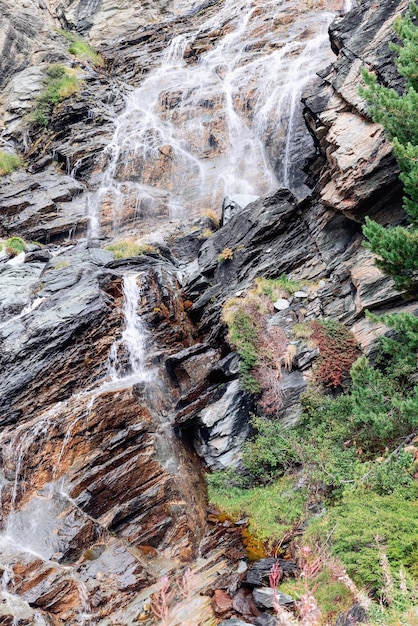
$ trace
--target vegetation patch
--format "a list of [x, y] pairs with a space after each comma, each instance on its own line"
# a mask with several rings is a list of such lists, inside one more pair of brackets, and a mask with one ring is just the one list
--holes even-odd
[[41, 94], [38, 98], [38, 102], [34, 111], [31, 116], [32, 121], [44, 127], [48, 126], [54, 106], [79, 91], [81, 82], [77, 77], [74, 71], [60, 64], [54, 64], [49, 66], [44, 83], [44, 88]]
[[305, 516], [306, 498], [306, 491], [302, 489], [295, 489], [294, 479], [290, 477], [285, 477], [267, 487], [256, 487], [249, 489], [245, 489], [238, 487], [231, 487], [230, 479], [224, 477], [222, 473], [218, 472], [208, 476], [209, 499], [214, 505], [233, 519], [237, 520], [244, 516], [249, 518], [249, 531], [258, 541], [274, 543], [278, 542]]
[[293, 296], [296, 292], [310, 287], [311, 283], [309, 281], [301, 280], [295, 280], [287, 277], [283, 273], [278, 279], [271, 279], [260, 277], [255, 280], [255, 288], [258, 293], [262, 293], [269, 297], [274, 302], [279, 298]]
[[312, 331], [310, 337], [319, 349], [320, 354], [315, 371], [315, 377], [318, 382], [332, 388], [341, 387], [345, 378], [347, 377], [351, 367], [360, 354], [358, 345], [353, 335], [344, 325], [332, 320], [316, 320], [310, 323]]
[[222, 316], [223, 321], [228, 327], [228, 340], [238, 353], [240, 357], [240, 375], [241, 387], [248, 392], [261, 394], [259, 404], [265, 414], [276, 413], [282, 405], [281, 381], [282, 375], [282, 368], [288, 345], [288, 341], [284, 332], [280, 327], [268, 324], [268, 317], [274, 313], [274, 308], [270, 299], [255, 288], [248, 293], [244, 298], [234, 298], [227, 301], [223, 309]]
[[17, 236], [14, 236], [6, 240], [5, 245], [7, 254], [13, 257], [25, 251], [26, 247], [26, 242], [21, 238]]
[[384, 574], [380, 565], [380, 555], [383, 550], [387, 557], [394, 574], [403, 566], [413, 576], [418, 579], [418, 501], [402, 500], [396, 494], [383, 496], [368, 491], [362, 494], [355, 492], [346, 492], [340, 503], [324, 517], [312, 521], [305, 538], [314, 542], [323, 541], [330, 536], [333, 553], [339, 557], [346, 567], [348, 574], [357, 584], [377, 592], [384, 587]]
[[203, 216], [207, 218], [209, 222], [210, 226], [210, 228], [214, 231], [218, 230], [220, 226], [220, 219], [216, 212], [212, 210], [208, 210], [203, 213]]
[[20, 167], [22, 163], [21, 159], [18, 155], [14, 154], [1, 150], [0, 151], [0, 176], [6, 175], [14, 171]]
[[133, 241], [121, 241], [110, 245], [105, 248], [112, 252], [115, 259], [120, 259], [148, 254], [158, 254], [159, 250], [156, 246], [149, 244], [138, 244]]
[[218, 256], [217, 259], [218, 263], [221, 264], [227, 261], [229, 261], [233, 259], [234, 255], [234, 251], [230, 248], [224, 248]]
[[66, 39], [71, 42], [71, 44], [68, 51], [80, 61], [91, 63], [96, 66], [103, 67], [104, 65], [104, 59], [92, 46], [83, 40], [80, 36], [65, 30], [59, 30], [60, 34]]

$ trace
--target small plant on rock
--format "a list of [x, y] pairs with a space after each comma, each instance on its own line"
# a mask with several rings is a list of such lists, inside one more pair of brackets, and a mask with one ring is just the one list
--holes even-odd
[[21, 159], [18, 155], [14, 154], [1, 150], [0, 151], [0, 177], [8, 174], [19, 168], [21, 165]]
[[234, 251], [230, 248], [224, 248], [217, 258], [219, 264], [223, 263], [226, 261], [232, 260], [234, 256]]
[[139, 244], [133, 241], [121, 241], [110, 245], [105, 248], [112, 252], [115, 259], [120, 259], [148, 254], [159, 254], [159, 249], [155, 246], [151, 244]]
[[78, 92], [80, 85], [80, 81], [77, 77], [74, 71], [60, 64], [53, 64], [48, 67], [44, 84], [44, 89], [38, 99], [37, 105], [30, 119], [41, 126], [47, 127], [50, 121], [52, 112], [55, 105]]
[[59, 30], [60, 34], [65, 38], [71, 42], [71, 44], [68, 50], [74, 56], [81, 61], [91, 63], [96, 66], [103, 67], [104, 65], [104, 59], [91, 45], [86, 42], [79, 36], [75, 34], [64, 30]]
[[26, 243], [21, 237], [14, 236], [8, 239], [7, 239], [5, 243], [7, 255], [8, 254], [13, 257], [25, 251], [26, 247]]
[[203, 213], [203, 214], [209, 221], [210, 225], [213, 230], [218, 230], [220, 226], [220, 219], [216, 212], [212, 210], [208, 210]]

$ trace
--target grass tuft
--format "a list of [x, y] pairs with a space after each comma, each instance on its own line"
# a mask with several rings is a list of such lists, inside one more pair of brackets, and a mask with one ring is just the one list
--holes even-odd
[[75, 56], [78, 60], [91, 63], [96, 66], [103, 67], [104, 65], [104, 59], [91, 45], [86, 42], [79, 36], [73, 33], [63, 30], [59, 30], [60, 34], [66, 39], [71, 42], [71, 44], [68, 50], [71, 54]]
[[0, 177], [8, 174], [19, 168], [21, 164], [21, 158], [17, 155], [1, 150], [0, 151]]
[[114, 254], [114, 259], [121, 259], [125, 258], [138, 256], [146, 254], [158, 254], [159, 250], [157, 247], [150, 244], [138, 244], [133, 241], [121, 241], [110, 245], [105, 248], [110, 251]]

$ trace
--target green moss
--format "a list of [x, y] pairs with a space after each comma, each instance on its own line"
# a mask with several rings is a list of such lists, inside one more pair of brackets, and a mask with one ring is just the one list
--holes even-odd
[[302, 489], [295, 489], [293, 479], [287, 476], [267, 487], [258, 487], [250, 489], [244, 489], [237, 487], [223, 486], [219, 479], [219, 475], [208, 475], [209, 501], [231, 517], [237, 519], [243, 516], [249, 516], [249, 530], [257, 538], [263, 540], [280, 541], [286, 533], [293, 527], [295, 523], [304, 518], [306, 501], [306, 492]]
[[21, 159], [18, 155], [14, 154], [1, 150], [0, 151], [0, 177], [8, 174], [19, 168], [21, 165]]
[[71, 44], [68, 51], [78, 59], [85, 62], [89, 62], [96, 66], [104, 67], [104, 59], [91, 45], [86, 42], [79, 36], [68, 31], [60, 30], [60, 34], [69, 41], [71, 42]]
[[132, 241], [121, 241], [110, 245], [105, 248], [112, 252], [115, 259], [119, 259], [138, 256], [145, 254], [158, 254], [159, 252], [158, 248], [150, 244], [138, 244]]

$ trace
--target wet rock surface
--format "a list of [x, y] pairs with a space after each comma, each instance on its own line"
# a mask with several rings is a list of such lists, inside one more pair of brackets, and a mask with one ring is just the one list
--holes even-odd
[[[270, 320], [290, 338], [294, 324], [323, 317], [337, 319], [352, 328], [365, 354], [373, 353], [377, 334], [386, 330], [364, 318], [364, 311], [416, 310], [415, 303], [404, 304], [390, 281], [374, 267], [372, 255], [361, 247], [360, 222], [366, 212], [385, 223], [402, 221], [400, 188], [393, 156], [379, 126], [371, 123], [356, 90], [361, 63], [375, 69], [386, 83], [399, 88], [387, 43], [393, 20], [406, 3], [365, 4], [331, 26], [331, 42], [338, 59], [322, 75], [321, 84], [305, 98], [306, 118], [317, 143], [319, 158], [311, 167], [311, 177], [318, 180], [312, 197], [300, 202], [289, 190], [270, 191], [251, 203], [236, 199], [220, 230], [213, 233], [209, 217], [171, 225], [157, 233], [171, 209], [161, 188], [156, 203], [137, 203], [138, 171], [143, 169], [148, 186], [172, 179], [173, 146], [159, 143], [149, 165], [127, 144], [116, 150], [115, 116], [124, 108], [124, 96], [140, 85], [162, 59], [167, 44], [195, 24], [199, 35], [182, 51], [182, 61], [190, 70], [234, 30], [227, 19], [216, 29], [198, 30], [207, 18], [216, 18], [221, 7], [209, 1], [179, 18], [180, 3], [162, 2], [151, 5], [61, 0], [53, 4], [30, 0], [2, 11], [0, 82], [4, 89], [0, 101], [5, 123], [3, 141], [24, 153], [30, 164], [3, 178], [0, 193], [0, 236], [18, 235], [47, 245], [28, 247], [20, 265], [3, 251], [0, 258], [0, 337], [2, 342], [0, 397], [1, 576], [5, 586], [0, 622], [13, 624], [16, 613], [21, 623], [81, 624], [85, 615], [101, 626], [155, 622], [148, 606], [162, 574], [181, 579], [189, 563], [198, 581], [193, 597], [183, 599], [175, 610], [175, 624], [185, 624], [192, 608], [202, 625], [217, 615], [223, 625], [271, 624], [270, 605], [253, 595], [254, 587], [269, 597], [268, 578], [274, 559], [264, 559], [247, 568], [239, 525], [206, 519], [206, 496], [201, 464], [215, 470], [237, 464], [257, 399], [239, 389], [239, 358], [230, 345], [219, 313], [229, 297], [244, 297], [258, 276], [276, 278], [282, 274], [311, 282], [306, 291], [278, 299]], [[25, 118], [39, 94], [48, 63], [71, 64], [83, 80], [80, 92], [53, 108], [49, 129], [38, 129]], [[282, 376], [283, 405], [279, 417], [289, 427], [300, 418], [299, 398], [312, 372], [319, 351], [298, 339], [292, 368]], [[299, 53], [312, 30], [315, 14], [305, 16], [303, 25], [290, 26], [287, 2], [271, 22], [268, 15], [260, 27], [261, 39], [248, 43], [249, 65], [265, 51], [286, 48], [288, 35], [297, 35]], [[223, 160], [225, 124], [219, 95], [208, 94], [199, 104], [207, 124], [201, 133], [191, 123], [186, 140], [197, 143], [199, 158]], [[116, 261], [111, 253], [99, 247], [103, 237], [143, 232], [150, 229], [160, 249]], [[71, 58], [65, 41], [54, 29], [59, 25], [75, 29], [99, 44], [108, 65], [102, 70]], [[195, 118], [177, 106], [191, 96], [186, 85], [181, 92], [170, 86], [159, 102], [164, 121], [189, 122]], [[132, 336], [125, 337], [134, 317], [144, 321], [145, 373], [133, 377]], [[277, 174], [282, 165], [278, 124], [263, 129], [267, 152]], [[247, 95], [235, 103], [247, 124], [253, 118], [256, 101], [252, 77]], [[126, 309], [126, 278], [134, 276], [139, 295], [130, 313]], [[100, 227], [92, 237], [91, 201], [100, 200]], [[290, 560], [278, 560], [285, 575], [295, 576], [298, 567]], [[310, 150], [296, 128], [296, 144], [305, 157]], [[220, 209], [225, 193], [215, 185], [215, 207]], [[289, 182], [299, 180], [300, 173], [287, 172]], [[262, 8], [250, 15], [255, 24]], [[121, 37], [119, 25], [129, 23]], [[181, 188], [182, 177], [170, 185]], [[222, 79], [225, 67], [215, 69]]]

